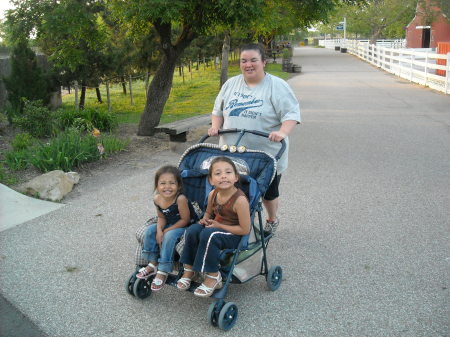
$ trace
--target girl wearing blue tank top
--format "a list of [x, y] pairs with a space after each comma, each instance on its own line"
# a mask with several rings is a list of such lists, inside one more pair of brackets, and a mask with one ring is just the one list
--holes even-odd
[[136, 277], [140, 279], [147, 279], [151, 276], [156, 275], [153, 280], [151, 286], [152, 291], [157, 291], [161, 289], [165, 283], [169, 272], [172, 271], [175, 246], [179, 238], [184, 234], [185, 228], [191, 221], [191, 215], [188, 198], [181, 193], [182, 189], [182, 180], [179, 171], [176, 167], [168, 165], [160, 168], [155, 175], [154, 188], [155, 194], [153, 200], [156, 207], [158, 219], [156, 223], [149, 226], [144, 234], [142, 256], [150, 262], [146, 267], [140, 269]]

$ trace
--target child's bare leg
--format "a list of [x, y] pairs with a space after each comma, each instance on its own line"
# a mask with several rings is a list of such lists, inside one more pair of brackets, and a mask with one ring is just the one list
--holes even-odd
[[[208, 287], [211, 288], [217, 283], [217, 280], [213, 279], [214, 278], [205, 277], [203, 281], [203, 284]], [[206, 274], [214, 277], [217, 277], [219, 273], [220, 272], [215, 272], [217, 273], [208, 273]]]
[[190, 288], [192, 277], [193, 277], [195, 272], [192, 269], [192, 265], [188, 265], [186, 264], [182, 267], [184, 267], [184, 272], [182, 276], [178, 281], [177, 284], [177, 288], [180, 290], [186, 290]]
[[193, 277], [194, 273], [193, 269], [192, 271], [192, 266], [190, 265], [185, 264], [184, 267], [184, 272], [182, 277], [184, 278], [188, 278], [191, 279]]

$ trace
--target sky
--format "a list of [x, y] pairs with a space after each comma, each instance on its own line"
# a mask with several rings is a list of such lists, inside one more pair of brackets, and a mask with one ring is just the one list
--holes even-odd
[[0, 19], [4, 19], [4, 14], [5, 10], [10, 9], [13, 7], [12, 4], [9, 3], [9, 0], [0, 0]]

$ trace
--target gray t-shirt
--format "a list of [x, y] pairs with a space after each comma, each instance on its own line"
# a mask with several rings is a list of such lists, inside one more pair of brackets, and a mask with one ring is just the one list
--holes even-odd
[[[282, 79], [266, 73], [263, 81], [256, 86], [251, 88], [247, 86], [242, 74], [231, 78], [223, 85], [216, 99], [212, 115], [224, 117], [223, 129], [231, 129], [235, 128], [240, 129], [255, 130], [267, 133], [280, 130], [282, 122], [289, 120], [301, 122], [299, 103], [289, 85]], [[280, 143], [270, 141], [266, 138], [251, 134], [245, 134], [239, 145], [245, 145], [248, 149], [261, 150], [267, 152], [275, 156], [281, 147]], [[288, 167], [288, 158], [289, 142], [286, 136], [286, 149], [277, 166], [277, 172], [281, 173]], [[221, 136], [220, 144], [224, 144], [233, 145], [239, 134], [225, 134]]]

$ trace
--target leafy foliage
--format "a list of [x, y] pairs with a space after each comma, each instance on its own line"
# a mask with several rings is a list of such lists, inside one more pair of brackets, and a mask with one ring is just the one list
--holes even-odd
[[116, 115], [104, 110], [94, 109], [90, 108], [76, 111], [78, 110], [72, 109], [61, 109], [56, 112], [56, 117], [58, 126], [62, 129], [67, 129], [73, 127], [78, 129], [82, 131], [91, 131], [94, 127], [102, 131], [112, 131], [118, 126], [117, 115]]
[[347, 32], [350, 37], [352, 33], [355, 37], [362, 38], [366, 38], [374, 40], [378, 38], [401, 38], [405, 36], [405, 32], [404, 27], [411, 21], [414, 16], [417, 0], [378, 0], [374, 1], [368, 1], [364, 4], [354, 5], [350, 4], [342, 7], [335, 11], [330, 18], [329, 25], [320, 28], [322, 33], [334, 33], [336, 25], [346, 17], [347, 25]]
[[27, 132], [34, 137], [39, 138], [47, 137], [51, 136], [54, 132], [54, 118], [52, 112], [47, 108], [43, 106], [41, 100], [34, 101], [30, 101], [23, 98], [24, 106], [22, 115], [18, 116], [14, 119], [14, 123], [18, 126], [23, 130]]
[[47, 143], [42, 143], [34, 149], [30, 161], [31, 164], [43, 172], [59, 169], [67, 172], [81, 166], [84, 163], [91, 162], [100, 159], [102, 155], [98, 145], [101, 143], [105, 154], [110, 154], [117, 151], [123, 150], [128, 142], [117, 139], [112, 136], [106, 136], [104, 144], [101, 138], [97, 138], [89, 134], [85, 134], [79, 130], [75, 129], [71, 129], [61, 134]]
[[15, 150], [23, 150], [28, 148], [36, 142], [35, 138], [28, 133], [18, 133], [14, 138], [11, 144], [14, 151]]
[[41, 100], [46, 104], [49, 100], [51, 89], [50, 80], [47, 74], [39, 67], [35, 53], [29, 48], [27, 42], [21, 42], [13, 48], [11, 58], [11, 75], [4, 79], [5, 86], [8, 92], [8, 99], [12, 106], [14, 112], [19, 114], [22, 112], [24, 105], [23, 97], [29, 100]]

